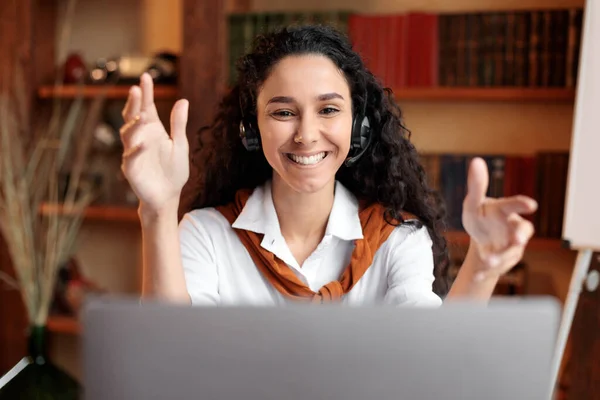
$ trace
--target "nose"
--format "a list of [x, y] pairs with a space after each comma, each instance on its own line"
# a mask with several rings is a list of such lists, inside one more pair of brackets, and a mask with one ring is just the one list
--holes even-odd
[[320, 136], [320, 128], [318, 119], [314, 116], [307, 113], [301, 116], [298, 123], [297, 130], [294, 140], [296, 143], [303, 144], [307, 145], [312, 143], [317, 142]]

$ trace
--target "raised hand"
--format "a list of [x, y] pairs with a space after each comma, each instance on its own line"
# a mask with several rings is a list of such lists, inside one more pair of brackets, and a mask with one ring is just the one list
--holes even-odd
[[470, 164], [468, 174], [468, 192], [464, 200], [462, 221], [466, 231], [471, 236], [471, 241], [483, 263], [475, 274], [476, 280], [483, 280], [489, 277], [496, 277], [508, 271], [518, 263], [522, 257], [525, 248], [534, 231], [533, 224], [520, 215], [534, 213], [538, 207], [535, 200], [523, 195], [494, 199], [486, 197], [489, 181], [489, 175], [485, 161], [480, 158], [474, 158]]
[[186, 128], [189, 104], [187, 100], [178, 100], [172, 108], [170, 122], [172, 132], [169, 136], [160, 120], [154, 102], [152, 78], [145, 72], [141, 77], [139, 86], [132, 86], [125, 106], [122, 112], [125, 123], [120, 132], [124, 149], [121, 168], [126, 178], [140, 201], [140, 205], [150, 210], [157, 211], [169, 204], [178, 204], [182, 188], [189, 178], [189, 162], [188, 157], [189, 147], [186, 135]]

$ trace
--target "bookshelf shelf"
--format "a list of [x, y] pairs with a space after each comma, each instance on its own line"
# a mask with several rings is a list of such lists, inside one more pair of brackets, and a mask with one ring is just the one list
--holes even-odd
[[[82, 86], [74, 85], [55, 86], [51, 85], [41, 86], [38, 90], [38, 97], [42, 99], [62, 98], [67, 99], [74, 98], [81, 95], [86, 98], [91, 98], [104, 95], [109, 99], [126, 99], [128, 95], [129, 85], [110, 86], [98, 85], [86, 85]], [[154, 98], [160, 100], [169, 100], [177, 98], [178, 90], [176, 86], [160, 85], [155, 85], [154, 90]]]
[[[122, 222], [138, 222], [139, 218], [137, 213], [137, 209], [133, 207], [121, 206], [96, 205], [94, 206], [90, 206], [85, 210], [84, 219], [88, 220]], [[65, 215], [68, 214], [58, 205], [54, 204], [44, 203], [39, 210], [42, 215], [49, 215], [57, 213]]]
[[512, 101], [519, 102], [523, 101], [530, 102], [573, 102], [575, 98], [575, 90], [567, 88], [538, 88], [516, 87], [410, 87], [404, 88], [392, 89], [398, 101], [408, 100], [429, 101], [437, 101], [449, 100], [456, 101], [499, 101], [508, 102]]
[[[560, 239], [552, 238], [539, 237], [535, 237], [530, 240], [526, 250], [540, 250], [544, 251], [551, 250], [559, 250], [563, 248]], [[468, 235], [466, 232], [458, 231], [450, 231], [445, 234], [446, 239], [451, 245], [466, 246], [468, 245], [470, 240]]]
[[79, 335], [81, 332], [81, 326], [78, 320], [73, 316], [53, 315], [49, 315], [47, 322], [47, 328], [49, 332], [56, 333], [72, 335]]

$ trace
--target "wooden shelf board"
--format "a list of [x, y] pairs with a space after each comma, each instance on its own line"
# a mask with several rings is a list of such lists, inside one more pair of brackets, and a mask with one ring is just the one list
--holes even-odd
[[[139, 219], [137, 209], [133, 207], [122, 206], [94, 205], [87, 208], [85, 212], [84, 219], [89, 220], [105, 221], [128, 222], [139, 222]], [[41, 207], [40, 211], [42, 215], [48, 215], [56, 213], [65, 214], [67, 213], [58, 205], [45, 203]]]
[[53, 315], [49, 315], [47, 322], [47, 328], [49, 332], [73, 335], [77, 335], [81, 333], [81, 326], [78, 320], [73, 316]]
[[[126, 99], [131, 85], [106, 86], [102, 85], [86, 85], [82, 86], [74, 85], [68, 85], [58, 86], [49, 85], [38, 88], [38, 97], [43, 99], [60, 98], [74, 98], [82, 95], [86, 98], [98, 97], [104, 95], [110, 99]], [[176, 99], [178, 94], [178, 90], [176, 86], [160, 85], [154, 85], [154, 99]]]
[[[527, 250], [558, 250], [563, 249], [560, 239], [552, 238], [534, 237], [528, 242]], [[466, 232], [458, 231], [450, 231], [445, 233], [446, 240], [452, 245], [468, 246], [470, 239]]]
[[393, 89], [394, 95], [398, 101], [409, 100], [416, 100], [431, 101], [435, 100], [480, 101], [503, 101], [508, 102], [513, 101], [518, 102], [522, 101], [555, 102], [570, 102], [574, 101], [575, 95], [575, 90], [567, 88], [537, 88], [515, 87], [425, 87], [421, 88], [415, 87]]

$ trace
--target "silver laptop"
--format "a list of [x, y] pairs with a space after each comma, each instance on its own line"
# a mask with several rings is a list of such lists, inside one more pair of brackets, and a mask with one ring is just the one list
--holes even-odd
[[155, 399], [196, 399], [295, 400], [318, 399], [336, 400], [365, 399], [474, 399], [481, 400], [548, 399], [552, 356], [560, 318], [559, 304], [551, 299], [525, 300], [495, 300], [486, 307], [473, 304], [448, 304], [438, 309], [423, 309], [380, 307], [302, 306], [255, 308], [218, 307], [212, 308], [167, 305], [157, 303], [140, 305], [136, 300], [97, 298], [88, 300], [83, 317], [83, 381], [86, 400]]

